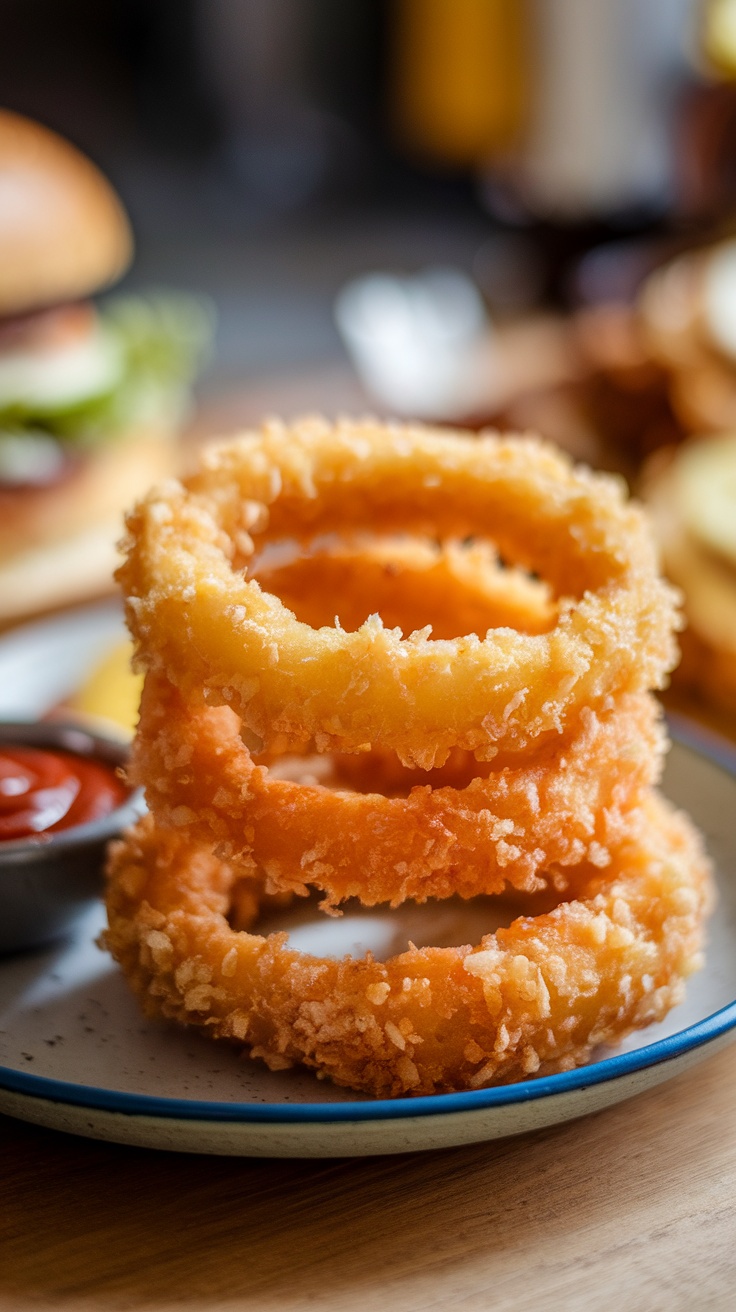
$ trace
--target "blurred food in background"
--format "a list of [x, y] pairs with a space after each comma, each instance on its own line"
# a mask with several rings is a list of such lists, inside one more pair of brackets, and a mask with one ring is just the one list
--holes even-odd
[[[171, 447], [149, 433], [174, 430], [186, 405], [190, 372], [209, 326], [196, 297], [212, 298], [219, 314], [218, 350], [199, 393], [195, 440], [259, 422], [264, 413], [365, 412], [539, 433], [592, 465], [615, 470], [668, 505], [683, 453], [710, 436], [736, 432], [736, 0], [272, 0], [190, 0], [152, 5], [140, 0], [95, 7], [86, 0], [7, 0], [0, 51], [0, 82], [6, 102], [80, 143], [115, 180], [135, 221], [137, 256], [121, 301], [93, 313], [82, 299], [116, 280], [130, 256], [130, 233], [116, 200], [100, 201], [87, 253], [108, 252], [72, 286], [47, 284], [31, 293], [0, 292], [3, 505], [25, 505], [22, 533], [0, 519], [0, 569], [12, 554], [31, 562], [15, 588], [16, 606], [35, 607], [33, 577], [47, 579], [56, 600], [84, 592], [103, 554], [83, 546], [93, 508], [100, 528], [130, 495], [121, 471], [131, 432], [151, 463], [168, 461]], [[83, 545], [49, 571], [33, 569], [49, 540], [74, 533]], [[64, 210], [58, 187], [55, 200], [31, 212], [47, 216], [47, 252], [58, 251]], [[139, 294], [160, 282], [185, 288], [196, 300], [173, 305]], [[718, 554], [690, 527], [682, 532], [713, 562]], [[0, 177], [0, 229], [14, 211]], [[703, 569], [680, 584], [701, 596]], [[37, 338], [31, 351], [22, 334], [26, 311]], [[699, 605], [687, 600], [694, 633]], [[715, 494], [701, 490], [706, 516]], [[686, 460], [677, 480], [694, 477]], [[52, 364], [63, 343], [65, 365]]]
[[127, 639], [123, 639], [111, 648], [93, 668], [82, 684], [64, 701], [61, 712], [72, 712], [75, 718], [82, 718], [90, 722], [111, 722], [131, 737], [138, 722], [138, 711], [143, 681], [142, 676], [133, 673], [131, 666], [133, 651], [132, 643]]
[[674, 676], [677, 685], [714, 705], [736, 713], [736, 434], [731, 433], [688, 440], [676, 449], [665, 449], [653, 456], [645, 468], [641, 485], [661, 546], [664, 567], [673, 581], [683, 589], [687, 628], [681, 636], [682, 662]]
[[132, 256], [132, 239], [128, 221], [115, 193], [98, 170], [71, 145], [35, 122], [6, 111], [0, 113], [0, 622], [110, 590], [123, 510], [155, 479], [175, 469], [177, 433], [188, 407], [189, 384], [212, 331], [206, 307], [187, 297], [158, 296], [114, 298], [98, 309], [88, 298], [118, 280]]
[[642, 335], [654, 361], [666, 372], [671, 403], [684, 432], [719, 432], [736, 426], [736, 241], [723, 241], [708, 248], [688, 252], [657, 270], [646, 282], [639, 303], [639, 317]]

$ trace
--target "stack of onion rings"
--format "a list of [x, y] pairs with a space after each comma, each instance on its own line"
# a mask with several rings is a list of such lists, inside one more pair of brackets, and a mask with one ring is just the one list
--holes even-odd
[[[264, 430], [206, 450], [195, 474], [153, 491], [128, 518], [127, 559], [120, 572], [139, 665], [147, 673], [130, 775], [145, 785], [151, 814], [117, 846], [110, 860], [107, 944], [147, 1008], [242, 1045], [274, 1069], [301, 1062], [342, 1085], [382, 1096], [466, 1088], [573, 1067], [603, 1044], [664, 1015], [699, 962], [710, 889], [708, 862], [688, 821], [670, 810], [655, 792], [666, 742], [651, 689], [662, 685], [675, 658], [676, 596], [660, 578], [645, 521], [615, 481], [573, 468], [563, 456], [531, 439], [466, 436], [411, 427], [314, 421]], [[354, 897], [367, 906], [501, 893], [511, 887], [526, 900], [526, 914], [473, 947], [413, 948], [390, 960], [316, 958], [289, 948], [285, 935], [253, 933], [263, 900], [319, 890], [327, 913]]]

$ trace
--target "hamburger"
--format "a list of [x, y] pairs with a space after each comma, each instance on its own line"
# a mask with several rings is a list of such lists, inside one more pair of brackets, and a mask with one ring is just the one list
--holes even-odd
[[100, 595], [110, 588], [124, 509], [154, 481], [174, 469], [177, 433], [186, 409], [191, 379], [211, 333], [208, 308], [191, 297], [117, 297], [98, 307], [90, 298], [115, 284], [132, 261], [133, 243], [128, 217], [111, 186], [89, 159], [55, 133], [14, 113], [0, 110], [0, 625], [37, 612]]

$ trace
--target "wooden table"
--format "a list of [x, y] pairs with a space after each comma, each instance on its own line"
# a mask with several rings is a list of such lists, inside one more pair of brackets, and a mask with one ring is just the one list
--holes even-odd
[[428, 1309], [594, 1312], [666, 1312], [734, 1308], [736, 1288], [736, 1044], [662, 1087], [589, 1118], [515, 1139], [412, 1156], [314, 1162], [208, 1158], [133, 1150], [71, 1137], [0, 1118], [3, 1200], [0, 1210], [0, 1309], [157, 1309], [190, 1307], [405, 1312]]

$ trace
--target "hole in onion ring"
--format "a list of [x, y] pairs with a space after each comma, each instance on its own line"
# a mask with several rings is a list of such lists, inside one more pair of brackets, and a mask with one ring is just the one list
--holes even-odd
[[549, 586], [525, 570], [502, 562], [488, 543], [439, 543], [428, 539], [362, 538], [352, 542], [321, 539], [304, 550], [289, 542], [271, 543], [249, 568], [248, 577], [256, 579], [266, 591], [277, 597], [300, 621], [314, 628], [338, 627], [347, 632], [356, 632], [372, 614], [380, 614], [386, 629], [400, 629], [404, 636], [429, 629], [434, 640], [449, 640], [475, 633], [480, 639], [491, 629], [506, 627], [530, 634], [550, 631], [559, 615]]
[[320, 786], [343, 792], [370, 794], [379, 791], [386, 797], [407, 797], [414, 787], [428, 786], [464, 788], [474, 779], [487, 777], [492, 767], [491, 763], [477, 761], [471, 753], [453, 748], [443, 766], [427, 770], [402, 765], [394, 751], [373, 748], [360, 754], [337, 753], [271, 754], [254, 756], [255, 763], [266, 768], [270, 778], [286, 780], [306, 786]]
[[[319, 909], [320, 897], [316, 894], [296, 899], [287, 907], [273, 905], [258, 916], [258, 933], [287, 932], [289, 946], [297, 950], [337, 960], [347, 956], [363, 958], [370, 953], [375, 960], [385, 961], [411, 947], [451, 947], [478, 942], [482, 936], [508, 926], [520, 915], [540, 914], [565, 900], [565, 896], [556, 891], [534, 898], [505, 895], [468, 899], [452, 898], [428, 901], [422, 905], [407, 902], [395, 909], [384, 906], [366, 908], [355, 898], [346, 902], [339, 918], [326, 917]], [[228, 916], [232, 928], [238, 928], [238, 917]]]

